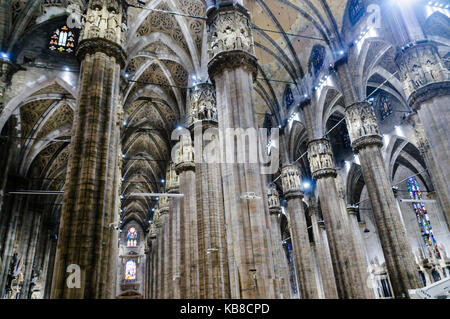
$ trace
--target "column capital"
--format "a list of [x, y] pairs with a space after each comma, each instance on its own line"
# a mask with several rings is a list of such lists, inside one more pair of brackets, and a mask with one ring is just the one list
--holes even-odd
[[281, 211], [281, 210], [278, 191], [277, 191], [275, 183], [270, 183], [267, 190], [268, 200], [268, 205], [270, 214], [274, 214], [278, 215]]
[[212, 84], [208, 83], [202, 83], [195, 86], [195, 88], [191, 90], [188, 109], [189, 109], [188, 120], [189, 126], [193, 126], [196, 122], [201, 121], [206, 123], [211, 121], [213, 125], [217, 125], [217, 118], [216, 95], [215, 88]]
[[294, 198], [303, 198], [303, 193], [301, 189], [300, 173], [299, 168], [295, 165], [290, 164], [283, 167], [281, 175], [282, 181], [283, 191], [285, 196], [287, 200]]
[[358, 153], [361, 148], [364, 148], [370, 145], [374, 145], [383, 146], [383, 140], [381, 136], [376, 116], [372, 107], [369, 103], [364, 101], [365, 102], [356, 102], [352, 104], [345, 109], [346, 119], [347, 126], [354, 152]]
[[126, 29], [127, 16], [126, 11], [127, 5], [125, 1], [119, 0], [92, 0], [87, 10], [85, 23], [82, 31], [80, 35], [80, 43], [77, 50], [77, 56], [82, 61], [86, 54], [92, 54], [98, 52], [102, 52], [112, 57], [115, 57], [118, 63], [124, 68], [126, 60], [126, 55], [123, 49], [126, 39]]
[[191, 139], [186, 139], [184, 138], [180, 143], [176, 152], [175, 167], [176, 172], [178, 175], [182, 172], [189, 170], [195, 171], [194, 155], [194, 149], [190, 140]]
[[257, 61], [254, 50], [254, 44], [249, 13], [244, 7], [238, 5], [236, 6], [225, 6], [209, 12], [207, 21], [208, 39], [208, 52], [209, 58], [208, 69], [211, 80], [225, 69], [231, 69], [243, 67], [253, 74], [254, 81], [256, 79], [257, 71]]
[[333, 160], [333, 156], [330, 143], [326, 138], [322, 138], [320, 139], [313, 140], [308, 143], [308, 158], [313, 178], [318, 179], [329, 176], [336, 177], [337, 175]]
[[2, 98], [8, 86], [10, 85], [12, 77], [14, 73], [20, 70], [24, 70], [23, 68], [10, 61], [9, 60], [0, 58], [0, 98]]
[[436, 96], [450, 94], [450, 73], [443, 63], [438, 51], [436, 43], [428, 40], [418, 40], [407, 44], [400, 48], [398, 50], [395, 60], [399, 67], [400, 71], [400, 77], [409, 105], [414, 109], [420, 108], [420, 104], [424, 101]]
[[166, 191], [169, 193], [178, 193], [179, 191], [179, 177], [176, 172], [175, 168], [175, 164], [171, 162], [168, 167], [166, 173]]
[[169, 213], [169, 201], [167, 196], [162, 196], [159, 198], [158, 207], [158, 208], [160, 216], [161, 216], [165, 215]]

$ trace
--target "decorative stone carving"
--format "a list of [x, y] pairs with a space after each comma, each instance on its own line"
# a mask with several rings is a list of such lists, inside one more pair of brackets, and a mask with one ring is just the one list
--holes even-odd
[[279, 196], [276, 186], [274, 183], [270, 183], [268, 187], [267, 193], [268, 197], [268, 204], [270, 213], [272, 213], [277, 214], [281, 212]]
[[327, 139], [318, 139], [311, 141], [308, 145], [308, 157], [310, 164], [311, 171], [314, 178], [318, 179], [322, 177], [329, 176], [336, 176], [336, 172], [333, 161], [333, 156], [330, 143]]
[[175, 165], [174, 163], [170, 163], [166, 173], [166, 191], [170, 193], [173, 192], [177, 192], [179, 187], [179, 178], [175, 170]]
[[6, 299], [17, 299], [17, 298], [21, 291], [24, 279], [22, 271], [22, 263], [16, 252], [11, 259], [9, 272], [7, 280], [8, 280], [6, 287]]
[[159, 199], [158, 205], [158, 209], [160, 216], [165, 214], [169, 212], [169, 200], [167, 196], [161, 196]]
[[175, 167], [177, 174], [185, 170], [190, 169], [195, 169], [194, 158], [194, 148], [191, 139], [187, 137], [183, 136], [180, 142], [176, 151]]
[[208, 50], [209, 62], [208, 66], [211, 80], [222, 68], [233, 68], [239, 66], [248, 66], [256, 79], [257, 66], [254, 50], [254, 42], [251, 29], [251, 24], [249, 15], [246, 9], [238, 5], [224, 7], [213, 11], [209, 14], [207, 22], [208, 38]]
[[423, 126], [419, 119], [418, 114], [415, 112], [408, 117], [408, 120], [411, 124], [414, 129], [416, 139], [418, 148], [422, 155], [422, 156], [429, 150], [430, 146], [426, 137]]
[[217, 55], [223, 52], [237, 50], [244, 51], [254, 56], [254, 47], [250, 19], [248, 14], [244, 8], [237, 6], [234, 7], [226, 7], [216, 10], [213, 15], [208, 18], [208, 38], [209, 46], [208, 51], [209, 59], [212, 60]]
[[188, 123], [192, 124], [198, 121], [213, 121], [217, 122], [217, 113], [216, 102], [215, 89], [213, 85], [207, 83], [203, 83], [196, 86], [191, 93], [190, 97], [189, 110], [189, 115]]
[[[80, 47], [86, 47], [86, 45], [83, 46], [83, 42], [94, 39], [98, 40], [101, 39], [108, 41], [107, 45], [104, 43], [99, 45], [100, 49], [95, 50], [94, 52], [106, 50], [107, 55], [114, 51], [110, 46], [115, 45], [117, 46], [116, 50], [123, 51], [121, 47], [124, 42], [125, 33], [123, 32], [124, 24], [126, 24], [126, 17], [125, 12], [121, 10], [123, 3], [118, 0], [109, 1], [103, 0], [97, 0], [92, 2], [90, 7], [87, 12], [84, 27], [80, 36]], [[121, 58], [125, 54], [122, 52], [119, 54], [114, 54], [117, 58]], [[84, 53], [86, 51], [78, 49], [78, 52]]]
[[294, 165], [288, 165], [284, 167], [283, 167], [281, 175], [283, 191], [286, 197], [287, 198], [293, 196], [302, 196], [301, 189], [301, 184], [300, 173], [298, 167]]
[[414, 92], [423, 87], [429, 84], [438, 82], [449, 81], [450, 78], [450, 74], [444, 65], [435, 46], [431, 42], [423, 41], [420, 43], [412, 43], [406, 46], [396, 57], [396, 61], [399, 67], [401, 79], [406, 96], [409, 99]]
[[377, 119], [372, 106], [367, 102], [357, 102], [345, 108], [347, 127], [354, 151], [357, 152], [361, 148], [368, 145], [374, 145], [374, 144], [382, 146], [382, 138], [380, 135]]

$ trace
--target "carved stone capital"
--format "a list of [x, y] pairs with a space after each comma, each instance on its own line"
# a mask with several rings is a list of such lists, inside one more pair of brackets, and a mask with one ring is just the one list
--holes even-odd
[[195, 170], [194, 155], [194, 149], [191, 142], [190, 138], [182, 138], [182, 140], [178, 146], [176, 153], [175, 166], [175, 170], [178, 175], [182, 172], [188, 170]]
[[272, 213], [272, 209], [273, 210], [275, 214], [275, 211], [281, 211], [280, 204], [279, 196], [278, 192], [274, 183], [270, 183], [272, 184], [269, 184], [267, 192], [268, 198], [268, 206], [271, 213]]
[[334, 165], [332, 152], [330, 142], [326, 139], [322, 138], [308, 142], [308, 157], [312, 174], [315, 179], [319, 179], [323, 177], [329, 176], [336, 177], [336, 171]]
[[253, 75], [253, 81], [256, 81], [257, 73], [257, 58], [245, 52], [239, 51], [229, 51], [227, 52], [223, 52], [215, 56], [213, 60], [208, 63], [208, 72], [211, 80], [214, 80], [215, 76], [221, 73], [225, 70], [230, 70], [242, 67]]
[[115, 43], [120, 46], [124, 46], [126, 38], [126, 33], [127, 29], [126, 25], [127, 21], [127, 5], [126, 1], [118, 0], [93, 0], [87, 10], [83, 27], [80, 38], [82, 40], [98, 38], [102, 38]]
[[281, 175], [283, 191], [285, 196], [288, 200], [295, 197], [303, 197], [301, 186], [300, 173], [298, 167], [295, 165], [288, 165], [283, 167]]
[[175, 170], [175, 165], [174, 163], [170, 163], [166, 173], [166, 191], [169, 193], [178, 193], [179, 187], [179, 178]]
[[0, 98], [2, 98], [8, 86], [10, 85], [12, 77], [14, 73], [22, 69], [21, 67], [6, 59], [1, 59], [0, 57]]
[[94, 38], [90, 39], [82, 40], [79, 44], [77, 51], [77, 56], [80, 61], [84, 59], [87, 54], [93, 54], [99, 52], [105, 53], [107, 55], [115, 58], [117, 63], [123, 68], [125, 67], [126, 59], [126, 55], [122, 47], [115, 43], [105, 39], [101, 38]]
[[217, 115], [216, 98], [215, 87], [208, 83], [202, 83], [195, 86], [190, 95], [189, 106], [188, 122], [190, 126], [199, 121], [212, 122], [217, 122]]
[[442, 82], [430, 83], [416, 90], [410, 95], [408, 99], [408, 103], [411, 107], [411, 108], [415, 110], [419, 110], [422, 104], [422, 103], [435, 97], [446, 96], [450, 95], [450, 81], [444, 81]]
[[357, 153], [362, 149], [368, 146], [375, 145], [382, 147], [383, 145], [383, 140], [382, 136], [378, 135], [370, 135], [366, 136], [363, 136], [352, 142], [352, 147], [355, 153]]
[[377, 119], [372, 106], [367, 102], [356, 102], [346, 108], [345, 112], [346, 114], [346, 121], [348, 130], [354, 151], [356, 152], [363, 147], [370, 145], [382, 145], [382, 139], [377, 121]]
[[215, 75], [221, 72], [225, 69], [231, 69], [239, 67], [246, 67], [250, 72], [254, 74], [254, 79], [256, 79], [257, 69], [257, 64], [254, 49], [254, 43], [251, 26], [250, 17], [247, 11], [244, 7], [238, 5], [236, 6], [227, 6], [209, 12], [207, 21], [208, 41], [208, 50], [209, 62], [208, 67], [210, 78], [213, 79]]
[[169, 201], [167, 196], [162, 196], [159, 198], [158, 207], [160, 216], [162, 216], [169, 213]]
[[407, 119], [414, 129], [415, 137], [417, 142], [417, 146], [423, 157], [428, 151], [429, 151], [430, 147], [428, 140], [427, 140], [423, 126], [418, 116], [417, 112], [414, 112], [409, 115]]
[[395, 60], [400, 70], [400, 76], [406, 96], [409, 102], [418, 98], [412, 95], [420, 95], [415, 92], [424, 87], [434, 83], [449, 81], [450, 79], [450, 73], [445, 66], [440, 56], [436, 46], [433, 42], [426, 40], [421, 40], [410, 43], [401, 48], [395, 58]]

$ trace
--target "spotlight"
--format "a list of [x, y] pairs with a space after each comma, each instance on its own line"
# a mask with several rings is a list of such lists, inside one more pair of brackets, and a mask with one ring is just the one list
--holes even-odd
[[163, 179], [161, 179], [161, 183], [164, 183], [166, 181]]
[[70, 68], [66, 66], [65, 68], [64, 66], [64, 71], [69, 72], [70, 70]]
[[310, 182], [306, 181], [302, 183], [304, 184], [303, 185], [304, 189], [309, 189], [311, 186]]

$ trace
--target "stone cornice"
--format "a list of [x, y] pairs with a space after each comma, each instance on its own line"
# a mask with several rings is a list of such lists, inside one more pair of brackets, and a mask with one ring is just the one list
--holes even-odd
[[360, 149], [364, 148], [368, 146], [375, 145], [381, 147], [383, 146], [383, 138], [379, 135], [367, 135], [365, 136], [359, 137], [359, 138], [352, 142], [352, 147], [355, 153], [358, 153]]
[[125, 67], [127, 57], [122, 47], [116, 43], [102, 38], [92, 38], [86, 39], [81, 41], [79, 45], [76, 53], [78, 58], [81, 62], [87, 54], [93, 54], [97, 52], [102, 52], [111, 57], [114, 57], [119, 65], [123, 68]]
[[252, 73], [253, 77], [253, 81], [256, 81], [258, 71], [257, 66], [257, 58], [249, 53], [241, 50], [233, 50], [219, 53], [208, 63], [208, 72], [211, 80], [214, 81], [215, 76], [221, 73], [225, 70], [230, 70], [242, 67]]
[[195, 163], [193, 162], [182, 162], [177, 164], [176, 164], [175, 168], [176, 172], [178, 175], [185, 171], [192, 170], [190, 171], [195, 171]]
[[325, 169], [321, 169], [316, 171], [312, 173], [312, 176], [314, 179], [318, 179], [326, 177], [336, 177], [337, 175], [336, 169], [327, 168]]
[[304, 197], [302, 192], [299, 190], [290, 190], [284, 193], [284, 197], [289, 201], [290, 199], [299, 198], [301, 198], [300, 199]]
[[437, 82], [431, 83], [418, 89], [412, 93], [408, 99], [408, 103], [411, 107], [411, 108], [415, 110], [419, 110], [422, 103], [435, 97], [446, 96], [450, 95], [450, 81], [445, 81], [441, 82]]

